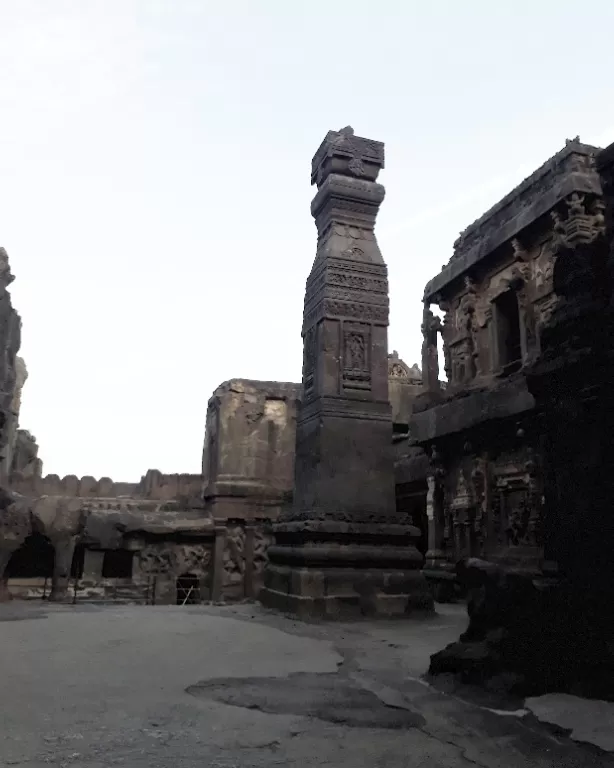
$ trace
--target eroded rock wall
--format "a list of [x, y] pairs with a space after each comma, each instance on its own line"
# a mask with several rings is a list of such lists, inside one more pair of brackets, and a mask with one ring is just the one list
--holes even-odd
[[234, 378], [218, 387], [209, 401], [203, 457], [203, 485], [207, 511], [214, 519], [274, 519], [291, 496], [294, 480], [294, 458], [297, 410], [301, 391], [300, 385], [286, 382], [260, 382]]

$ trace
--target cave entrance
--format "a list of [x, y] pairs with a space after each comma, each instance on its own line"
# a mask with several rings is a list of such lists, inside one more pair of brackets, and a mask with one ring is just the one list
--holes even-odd
[[18, 549], [12, 555], [7, 565], [4, 577], [8, 579], [52, 578], [55, 560], [55, 550], [48, 538], [40, 533], [36, 532], [29, 535]]
[[176, 601], [177, 605], [192, 604], [198, 604], [201, 602], [200, 593], [200, 579], [194, 574], [187, 573], [179, 577], [176, 582]]

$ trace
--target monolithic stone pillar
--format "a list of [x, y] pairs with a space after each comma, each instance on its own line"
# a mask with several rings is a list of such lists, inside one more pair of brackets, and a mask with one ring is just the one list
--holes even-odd
[[428, 544], [428, 550], [426, 554], [427, 564], [433, 565], [437, 561], [445, 560], [445, 555], [443, 549], [444, 529], [445, 519], [443, 478], [445, 473], [436, 449], [432, 449], [431, 466], [427, 480], [428, 487], [427, 498]]
[[427, 500], [428, 544], [423, 572], [431, 585], [435, 599], [441, 602], [446, 602], [451, 599], [454, 593], [455, 573], [454, 564], [449, 561], [444, 550], [445, 508], [445, 490], [444, 485], [445, 471], [441, 456], [434, 447], [431, 456], [431, 465], [427, 481], [428, 485]]
[[52, 585], [49, 600], [59, 602], [63, 601], [67, 597], [72, 561], [77, 540], [77, 536], [66, 536], [52, 540], [55, 552], [54, 568], [52, 578]]
[[422, 357], [422, 370], [424, 390], [428, 393], [440, 393], [441, 387], [439, 373], [438, 346], [437, 348], [438, 335], [441, 331], [442, 327], [440, 319], [434, 315], [429, 306], [425, 302], [423, 312], [423, 321], [421, 329], [423, 334]]
[[387, 270], [374, 234], [374, 224], [385, 189], [375, 181], [384, 163], [383, 143], [360, 138], [349, 128], [328, 133], [312, 162], [312, 182], [319, 187], [311, 208], [318, 230], [318, 246], [315, 261], [307, 281], [303, 327], [303, 399], [297, 422], [294, 504], [274, 528], [276, 543], [270, 549], [262, 600], [266, 605], [298, 614], [332, 617], [348, 614], [402, 615], [416, 608], [431, 608], [432, 603], [420, 568], [423, 560], [411, 541], [420, 535], [406, 517], [395, 513], [391, 412], [388, 394], [387, 332], [388, 320], [388, 293]]

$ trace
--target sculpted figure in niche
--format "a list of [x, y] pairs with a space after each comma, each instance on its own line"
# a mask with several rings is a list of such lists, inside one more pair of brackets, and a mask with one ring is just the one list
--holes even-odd
[[365, 342], [364, 338], [361, 334], [351, 333], [346, 336], [345, 353], [346, 368], [354, 370], [364, 370], [366, 367]]
[[424, 382], [428, 391], [437, 391], [439, 388], [439, 366], [437, 342], [437, 334], [442, 331], [441, 321], [430, 309], [429, 305], [425, 303], [423, 314], [423, 320], [421, 328], [423, 336], [422, 357], [422, 365]]
[[571, 216], [584, 216], [586, 213], [585, 209], [584, 204], [585, 197], [574, 192], [571, 196], [567, 203], [569, 214]]
[[[390, 356], [389, 354], [388, 373], [389, 378], [408, 379], [410, 375], [409, 372], [400, 360], [398, 352], [395, 349]], [[419, 375], [421, 379], [421, 374], [419, 374]]]
[[526, 499], [521, 499], [510, 505], [507, 520], [506, 534], [508, 546], [518, 546], [530, 543], [528, 540], [530, 511], [527, 504]]
[[566, 232], [565, 227], [561, 219], [560, 214], [556, 211], [551, 211], [551, 217], [553, 224], [553, 244], [554, 250], [566, 244]]
[[462, 383], [473, 380], [479, 372], [479, 356], [477, 339], [479, 331], [479, 325], [476, 314], [477, 294], [475, 282], [467, 275], [464, 280], [466, 291], [460, 302], [459, 313], [459, 330], [467, 337], [467, 351], [464, 364], [458, 368], [459, 373], [456, 383]]

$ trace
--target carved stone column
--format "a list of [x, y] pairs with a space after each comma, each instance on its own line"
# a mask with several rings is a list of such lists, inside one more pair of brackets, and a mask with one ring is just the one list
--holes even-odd
[[431, 585], [435, 599], [440, 602], [446, 602], [453, 598], [454, 593], [455, 575], [454, 564], [449, 561], [445, 549], [445, 529], [446, 525], [445, 488], [444, 482], [446, 473], [441, 456], [435, 447], [431, 455], [431, 466], [427, 481], [428, 486], [427, 499], [428, 545], [423, 572]]
[[51, 592], [49, 596], [50, 601], [60, 602], [66, 599], [68, 591], [72, 561], [77, 540], [77, 536], [61, 536], [63, 537], [51, 539], [55, 552], [55, 558], [53, 571]]
[[328, 133], [312, 161], [312, 182], [319, 187], [311, 208], [318, 230], [318, 248], [306, 289], [303, 328], [304, 357], [303, 374], [304, 395], [297, 422], [294, 504], [274, 528], [276, 543], [270, 549], [262, 600], [267, 605], [293, 613], [334, 617], [344, 614], [406, 614], [414, 608], [431, 608], [432, 602], [420, 569], [422, 558], [413, 544], [420, 532], [395, 511], [391, 411], [388, 396], [387, 328], [388, 324], [388, 274], [373, 230], [385, 189], [375, 181], [384, 163], [384, 144], [355, 136], [351, 127]]
[[443, 479], [445, 475], [445, 471], [442, 465], [440, 456], [437, 451], [433, 448], [431, 459], [431, 470], [427, 478], [428, 487], [427, 500], [428, 542], [428, 550], [426, 554], [426, 567], [434, 567], [436, 563], [445, 559], [443, 548], [445, 517]]

